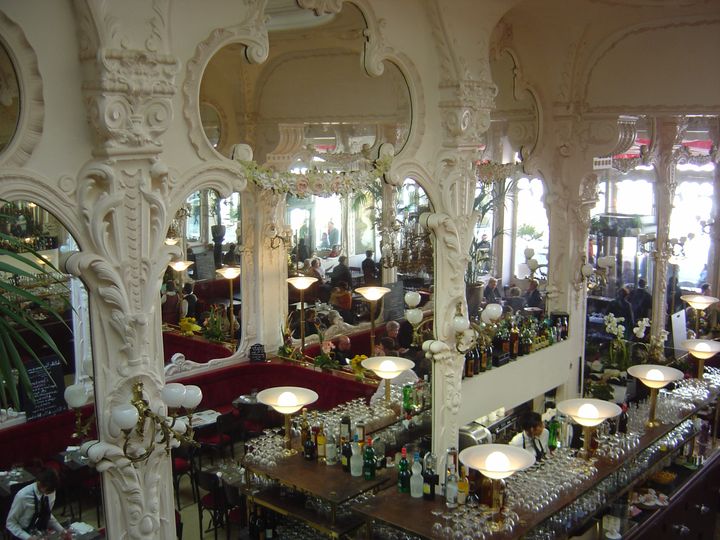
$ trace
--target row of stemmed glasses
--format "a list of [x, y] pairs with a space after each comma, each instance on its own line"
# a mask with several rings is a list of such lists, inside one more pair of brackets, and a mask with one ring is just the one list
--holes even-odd
[[485, 540], [492, 537], [495, 532], [511, 532], [519, 522], [519, 518], [516, 512], [506, 507], [499, 512], [493, 513], [490, 508], [484, 505], [466, 506], [453, 509], [437, 509], [430, 511], [434, 518], [432, 529], [433, 538], [445, 540]]
[[247, 466], [252, 466], [254, 465], [266, 468], [272, 468], [276, 467], [279, 460], [288, 455], [287, 451], [284, 444], [284, 438], [280, 431], [270, 428], [263, 430], [263, 435], [250, 440], [246, 444], [245, 456], [242, 463]]

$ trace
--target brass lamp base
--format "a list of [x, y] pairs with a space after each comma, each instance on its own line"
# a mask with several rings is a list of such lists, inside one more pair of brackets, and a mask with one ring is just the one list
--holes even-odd
[[285, 452], [286, 455], [293, 455], [298, 452], [292, 448], [291, 423], [290, 418], [291, 414], [285, 414], [285, 434], [284, 438]]
[[654, 428], [659, 426], [663, 424], [657, 420], [656, 420], [655, 416], [657, 400], [658, 392], [658, 388], [650, 388], [650, 405], [649, 416], [648, 420], [645, 425], [649, 428]]

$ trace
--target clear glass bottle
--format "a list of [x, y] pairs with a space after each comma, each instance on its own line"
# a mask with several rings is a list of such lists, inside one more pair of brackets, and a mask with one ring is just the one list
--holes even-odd
[[450, 464], [448, 468], [448, 473], [445, 486], [445, 500], [447, 508], [456, 508], [458, 504], [458, 479], [456, 474], [454, 465]]
[[423, 495], [423, 485], [422, 466], [419, 452], [415, 452], [411, 469], [412, 472], [410, 480], [410, 493], [412, 498], [421, 498]]
[[355, 435], [352, 445], [352, 454], [350, 458], [350, 468], [351, 476], [356, 477], [362, 476], [363, 472], [363, 459], [359, 445], [357, 435]]

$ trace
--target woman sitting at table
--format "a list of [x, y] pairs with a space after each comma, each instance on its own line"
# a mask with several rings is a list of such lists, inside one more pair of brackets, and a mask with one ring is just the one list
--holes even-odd
[[63, 540], [72, 538], [71, 533], [63, 528], [51, 512], [55, 502], [55, 493], [59, 483], [58, 474], [52, 469], [43, 469], [37, 477], [37, 481], [19, 490], [16, 494], [6, 520], [6, 527], [14, 539], [25, 540], [32, 540], [42, 538], [49, 529], [62, 534]]

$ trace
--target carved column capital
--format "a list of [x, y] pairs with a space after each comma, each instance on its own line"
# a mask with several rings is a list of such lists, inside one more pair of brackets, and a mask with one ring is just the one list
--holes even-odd
[[444, 145], [448, 147], [469, 146], [477, 145], [477, 141], [490, 128], [490, 114], [494, 106], [494, 99], [497, 94], [497, 87], [492, 83], [487, 81], [467, 80], [447, 82], [440, 86], [443, 97], [439, 105], [440, 107], [444, 139]]

